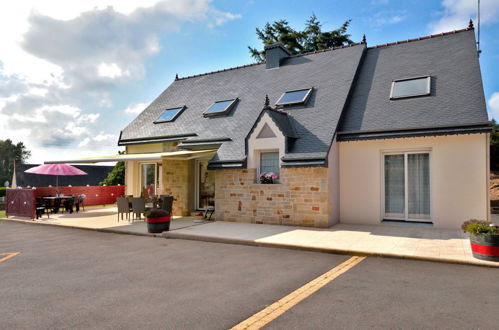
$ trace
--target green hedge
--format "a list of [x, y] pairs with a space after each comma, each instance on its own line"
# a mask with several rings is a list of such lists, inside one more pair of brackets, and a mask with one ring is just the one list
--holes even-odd
[[4, 187], [0, 187], [0, 197], [4, 197], [6, 194], [6, 188]]

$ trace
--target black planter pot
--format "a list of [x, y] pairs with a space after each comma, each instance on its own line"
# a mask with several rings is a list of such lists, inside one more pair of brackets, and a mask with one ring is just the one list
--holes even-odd
[[499, 262], [499, 234], [470, 234], [470, 240], [472, 252], [474, 257], [478, 259], [490, 261], [494, 261]]
[[147, 218], [147, 224], [148, 232], [151, 233], [161, 233], [164, 231], [169, 231], [170, 225], [170, 217], [166, 217], [162, 218]]

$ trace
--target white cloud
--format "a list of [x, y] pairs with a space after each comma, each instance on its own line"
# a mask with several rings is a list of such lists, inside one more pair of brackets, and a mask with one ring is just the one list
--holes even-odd
[[488, 101], [489, 108], [490, 110], [489, 114], [491, 115], [489, 116], [495, 119], [495, 120], [499, 122], [499, 92], [496, 92], [492, 94]]
[[[0, 29], [0, 139], [10, 138], [16, 141], [22, 141], [31, 149], [34, 161], [43, 161], [35, 157], [49, 157], [43, 150], [65, 155], [61, 151], [79, 146], [78, 153], [87, 150], [95, 154], [101, 150], [116, 150], [117, 130], [113, 123], [103, 124], [116, 109], [112, 106], [121, 96], [119, 90], [136, 83], [145, 77], [145, 61], [161, 51], [161, 41], [167, 33], [179, 32], [185, 22], [195, 22], [212, 27], [237, 19], [241, 16], [216, 9], [210, 0], [94, 0], [78, 1], [56, 0], [23, 0], [11, 2], [0, 11], [0, 22], [9, 29]], [[127, 108], [124, 113], [135, 114], [144, 109], [147, 104], [137, 104]]]
[[399, 23], [403, 21], [407, 18], [406, 11], [390, 10], [384, 10], [376, 13], [366, 20], [373, 26], [377, 28], [385, 26]]
[[136, 104], [131, 104], [123, 111], [127, 114], [131, 114], [136, 115], [140, 113], [146, 108], [148, 104], [146, 103], [134, 103]]
[[120, 77], [125, 74], [126, 76], [128, 72], [128, 70], [124, 73], [119, 66], [115, 63], [107, 64], [109, 63], [102, 63], [98, 65], [97, 70], [99, 76], [103, 77], [107, 77], [113, 79], [119, 77]]
[[[468, 22], [471, 17], [476, 23], [477, 11], [477, 0], [444, 0], [441, 4], [444, 9], [441, 17], [438, 21], [430, 23], [429, 26], [432, 34], [451, 31], [465, 28], [468, 26]], [[497, 22], [499, 18], [499, 0], [481, 0], [481, 24], [487, 24]]]

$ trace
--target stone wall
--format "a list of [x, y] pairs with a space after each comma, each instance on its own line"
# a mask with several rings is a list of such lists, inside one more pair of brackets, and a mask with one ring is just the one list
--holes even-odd
[[173, 215], [178, 216], [184, 216], [189, 215], [189, 211], [190, 191], [191, 171], [189, 171], [189, 161], [185, 160], [168, 160], [164, 159], [162, 163], [162, 167], [163, 175], [162, 179], [163, 183], [163, 193], [167, 195], [171, 195], [174, 197], [173, 210]]
[[291, 225], [326, 228], [330, 226], [328, 218], [331, 211], [328, 201], [328, 179], [327, 168], [281, 168], [280, 184], [256, 184], [256, 169], [238, 169], [216, 170], [215, 199], [216, 210], [215, 215], [217, 220], [237, 222]]

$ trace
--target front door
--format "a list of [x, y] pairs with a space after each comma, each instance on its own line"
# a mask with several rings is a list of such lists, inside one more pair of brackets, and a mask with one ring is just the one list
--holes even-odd
[[215, 191], [215, 175], [214, 171], [208, 171], [208, 161], [198, 160], [196, 162], [196, 186], [197, 194], [196, 208], [202, 210], [214, 207]]
[[431, 222], [430, 203], [430, 153], [426, 152], [408, 152], [404, 153], [384, 154], [384, 218], [391, 220], [398, 220], [424, 222]]

